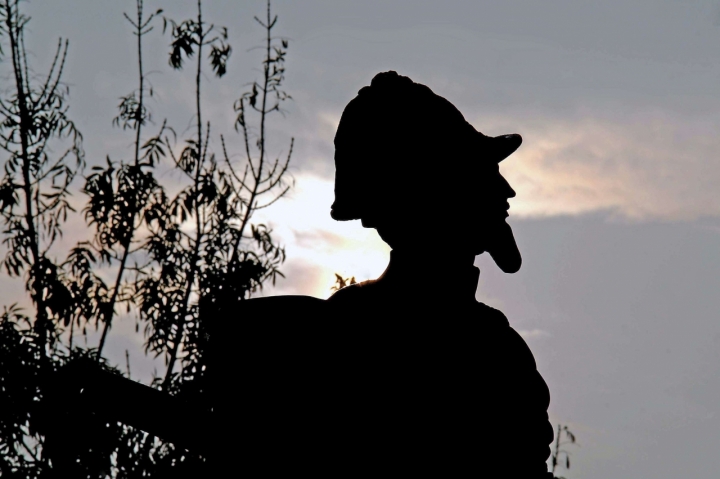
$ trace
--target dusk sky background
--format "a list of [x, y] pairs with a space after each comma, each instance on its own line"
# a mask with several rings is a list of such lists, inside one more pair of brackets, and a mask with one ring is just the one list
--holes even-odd
[[[482, 272], [476, 298], [503, 311], [526, 339], [551, 390], [550, 421], [569, 425], [581, 446], [571, 448], [569, 479], [648, 478], [717, 478], [720, 465], [720, 195], [720, 7], [719, 1], [631, 0], [616, 1], [550, 0], [463, 1], [455, 0], [276, 0], [272, 6], [280, 18], [276, 33], [289, 39], [286, 88], [294, 99], [271, 123], [271, 152], [286, 153], [291, 136], [296, 141], [291, 170], [297, 184], [291, 195], [263, 214], [287, 249], [286, 278], [262, 293], [329, 296], [335, 272], [363, 280], [379, 276], [387, 263], [389, 250], [375, 234], [357, 222], [337, 223], [328, 216], [333, 198], [333, 136], [343, 108], [377, 72], [394, 70], [426, 85], [455, 104], [477, 129], [488, 135], [521, 133], [524, 145], [500, 166], [518, 195], [511, 201], [510, 220], [525, 260], [518, 274], [504, 275], [485, 254], [476, 261]], [[70, 114], [83, 134], [88, 166], [131, 156], [132, 133], [111, 127], [119, 99], [136, 87], [135, 39], [121, 13], [134, 11], [134, 0], [33, 0], [23, 6], [30, 17], [27, 44], [36, 71], [47, 71], [58, 36], [71, 40], [64, 80], [70, 87]], [[231, 152], [241, 152], [241, 137], [234, 132], [232, 102], [259, 73], [262, 51], [249, 49], [261, 42], [263, 33], [252, 17], [264, 14], [264, 1], [206, 1], [203, 12], [209, 22], [228, 27], [232, 52], [227, 76], [218, 80], [207, 75], [203, 101], [214, 132], [228, 135]], [[156, 94], [150, 105], [157, 128], [165, 117], [178, 132], [188, 134], [194, 106], [192, 71], [173, 72], [167, 62], [169, 38], [160, 21], [146, 38], [145, 63]], [[145, 358], [131, 317], [113, 327], [106, 351], [112, 362], [123, 364], [128, 349], [134, 375], [140, 379], [165, 370], [162, 362]], [[162, 7], [166, 16], [180, 20], [196, 15], [194, 0], [145, 1], [148, 12]], [[440, 232], [443, 224], [427, 224], [427, 255], [441, 254], [449, 246]], [[90, 232], [79, 214], [69, 220], [63, 245], [89, 238]], [[22, 280], [9, 280], [2, 274], [0, 300], [7, 305], [23, 296]], [[447, 158], [442, 167], [452, 171], [457, 158]], [[431, 193], [418, 190], [419, 205]], [[167, 167], [165, 181], [176, 179]], [[210, 147], [220, 149], [217, 134]], [[83, 201], [76, 182], [76, 201]]]

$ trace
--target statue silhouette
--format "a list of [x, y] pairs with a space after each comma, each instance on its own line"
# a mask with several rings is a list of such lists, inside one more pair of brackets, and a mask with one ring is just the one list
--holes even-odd
[[360, 219], [365, 227], [375, 228], [392, 249], [390, 263], [379, 279], [345, 287], [328, 299], [333, 308], [371, 325], [362, 342], [372, 350], [377, 370], [367, 388], [383, 395], [365, 422], [372, 425], [387, 455], [406, 472], [432, 471], [438, 474], [493, 471], [515, 477], [544, 477], [554, 431], [548, 421], [549, 392], [523, 339], [510, 327], [503, 313], [474, 300], [480, 271], [473, 265], [475, 256], [487, 251], [504, 272], [513, 273], [520, 269], [521, 257], [507, 219], [509, 203], [516, 194], [500, 173], [498, 164], [522, 144], [519, 134], [489, 137], [475, 130], [450, 102], [432, 92], [429, 88], [391, 71], [379, 74], [345, 107], [335, 139], [336, 184], [331, 216], [340, 221]]
[[[520, 270], [521, 257], [506, 218], [514, 191], [500, 173], [498, 164], [521, 145], [520, 135], [489, 137], [475, 130], [451, 103], [424, 86], [392, 71], [376, 75], [345, 108], [335, 138], [335, 199], [330, 212], [336, 221], [361, 220], [363, 227], [375, 228], [392, 249], [389, 266], [379, 278], [345, 287], [326, 300], [300, 296], [268, 297], [221, 305], [211, 324], [206, 402], [196, 405], [197, 415], [180, 425], [160, 413], [185, 410], [192, 405], [119, 377], [101, 379], [98, 372], [71, 373], [75, 381], [62, 380], [65, 401], [74, 392], [85, 399], [73, 401], [73, 412], [81, 408], [103, 419], [121, 420], [189, 449], [200, 451], [212, 462], [216, 474], [231, 477], [249, 474], [268, 477], [304, 472], [320, 477], [414, 475], [451, 477], [470, 474], [528, 479], [552, 477], [546, 466], [554, 431], [548, 421], [549, 391], [524, 340], [511, 328], [504, 314], [475, 300], [479, 271], [474, 265], [475, 256], [487, 252], [507, 274]], [[67, 441], [54, 440], [49, 450], [68, 468], [74, 467]], [[153, 405], [154, 414], [132, 408], [141, 403]], [[67, 434], [67, 424], [57, 424], [54, 429]]]

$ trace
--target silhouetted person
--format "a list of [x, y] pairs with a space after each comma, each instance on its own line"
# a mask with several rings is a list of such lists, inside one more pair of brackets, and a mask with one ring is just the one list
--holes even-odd
[[202, 404], [188, 403], [122, 378], [84, 368], [58, 377], [58, 395], [68, 407], [51, 401], [52, 407], [74, 411], [48, 423], [49, 451], [67, 471], [76, 468], [72, 443], [63, 440], [70, 424], [81, 422], [80, 411], [92, 414], [96, 424], [117, 419], [209, 457], [218, 477], [280, 477], [310, 474], [316, 477], [503, 477], [534, 479], [549, 477], [546, 466], [554, 431], [548, 421], [549, 392], [536, 367], [532, 353], [502, 313], [475, 300], [479, 271], [473, 264], [476, 256], [487, 251], [503, 271], [514, 274], [521, 266], [521, 257], [506, 218], [513, 190], [499, 172], [498, 163], [520, 147], [520, 135], [489, 137], [477, 132], [450, 102], [395, 72], [379, 73], [345, 108], [335, 139], [336, 197], [330, 215], [340, 221], [360, 219], [364, 227], [374, 228], [392, 248], [390, 263], [380, 278], [343, 288], [326, 301], [302, 296], [267, 297], [220, 305], [219, 313], [201, 319], [210, 325], [209, 360]]
[[520, 135], [489, 137], [475, 130], [449, 101], [433, 93], [429, 88], [393, 72], [380, 73], [345, 107], [335, 139], [336, 183], [331, 215], [338, 221], [361, 220], [364, 227], [374, 228], [392, 249], [390, 263], [380, 278], [343, 288], [328, 299], [341, 321], [356, 321], [367, 326], [363, 340], [372, 367], [378, 367], [374, 380], [365, 384], [376, 398], [364, 423], [373, 425], [378, 452], [396, 473], [473, 474], [496, 470], [510, 477], [545, 477], [553, 432], [547, 416], [549, 392], [523, 339], [509, 326], [504, 314], [475, 300], [479, 271], [473, 264], [476, 256], [487, 251], [505, 273], [518, 272], [522, 261], [507, 219], [509, 202], [516, 194], [500, 173], [498, 164], [521, 145]]
[[[217, 372], [233, 362], [227, 351], [243, 351], [250, 362], [245, 371], [244, 409], [234, 408], [232, 399], [221, 399], [217, 411], [243, 425], [247, 455], [270, 475], [308, 472], [321, 477], [498, 477], [527, 479], [551, 477], [546, 466], [554, 431], [548, 421], [549, 390], [537, 370], [532, 353], [502, 313], [475, 300], [479, 271], [473, 264], [476, 256], [487, 251], [504, 272], [515, 273], [522, 260], [506, 218], [513, 190], [499, 172], [498, 162], [510, 155], [522, 143], [519, 135], [488, 137], [476, 131], [450, 102], [395, 72], [379, 73], [345, 108], [335, 139], [335, 200], [330, 213], [335, 220], [360, 220], [365, 227], [375, 228], [392, 249], [390, 263], [381, 277], [341, 289], [325, 302], [305, 297], [276, 297], [244, 301], [237, 309], [240, 318], [261, 318], [274, 312], [273, 319], [237, 321], [232, 334], [216, 335]], [[224, 338], [244, 337], [239, 346]], [[226, 394], [216, 393], [218, 398], [231, 398], [229, 389]], [[222, 457], [231, 457], [231, 447]]]

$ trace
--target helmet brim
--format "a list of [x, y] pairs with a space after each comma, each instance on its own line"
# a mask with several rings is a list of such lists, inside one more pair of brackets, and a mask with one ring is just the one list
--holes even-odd
[[493, 161], [500, 162], [507, 158], [519, 148], [522, 143], [522, 137], [518, 134], [509, 134], [493, 137], [486, 136], [481, 133], [477, 133], [480, 135], [478, 148], [482, 153], [493, 160]]

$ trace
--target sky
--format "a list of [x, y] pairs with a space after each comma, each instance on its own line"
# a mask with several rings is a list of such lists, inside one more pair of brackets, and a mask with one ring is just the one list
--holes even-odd
[[[571, 447], [571, 470], [561, 474], [572, 479], [718, 477], [720, 438], [720, 273], [720, 160], [720, 80], [720, 2], [660, 0], [587, 1], [579, 0], [433, 1], [429, 0], [301, 1], [277, 0], [272, 4], [279, 15], [278, 34], [289, 39], [286, 88], [294, 100], [270, 123], [271, 149], [281, 155], [295, 137], [292, 173], [297, 183], [289, 198], [266, 210], [265, 217], [287, 248], [286, 278], [262, 294], [306, 294], [327, 298], [336, 272], [364, 280], [380, 275], [390, 252], [373, 230], [363, 229], [358, 222], [336, 223], [328, 216], [333, 197], [333, 136], [345, 104], [380, 71], [394, 70], [428, 86], [454, 103], [477, 129], [488, 135], [521, 133], [524, 145], [500, 166], [518, 195], [511, 201], [510, 220], [525, 261], [521, 272], [506, 276], [484, 254], [476, 260], [481, 270], [477, 299], [502, 310], [527, 341], [551, 390], [550, 421], [569, 425], [580, 445]], [[33, 0], [23, 6], [32, 17], [27, 41], [36, 70], [45, 71], [58, 36], [71, 40], [64, 79], [70, 87], [70, 114], [84, 135], [88, 165], [130, 156], [131, 135], [111, 127], [119, 97], [135, 87], [135, 43], [121, 12], [134, 10], [134, 0]], [[226, 78], [207, 78], [203, 102], [215, 132], [227, 134], [230, 150], [240, 152], [240, 137], [233, 132], [232, 101], [259, 73], [261, 31], [251, 18], [264, 12], [263, 1], [205, 1], [204, 12], [209, 21], [228, 27], [233, 52]], [[164, 117], [180, 133], [190, 125], [193, 103], [191, 75], [172, 71], [167, 64], [168, 41], [159, 24], [147, 38], [146, 63], [156, 95], [151, 107], [157, 126]], [[126, 320], [112, 330], [107, 351], [112, 360], [123, 365], [125, 349], [130, 351], [134, 372], [141, 376], [163, 366], [145, 359], [132, 320]], [[166, 16], [180, 20], [194, 14], [193, 0], [146, 1], [147, 10], [163, 8]], [[8, 304], [22, 292], [21, 285], [2, 277], [0, 300]], [[80, 218], [71, 218], [67, 244], [88, 235]], [[446, 248], [438, 225], [428, 224], [428, 248]]]

